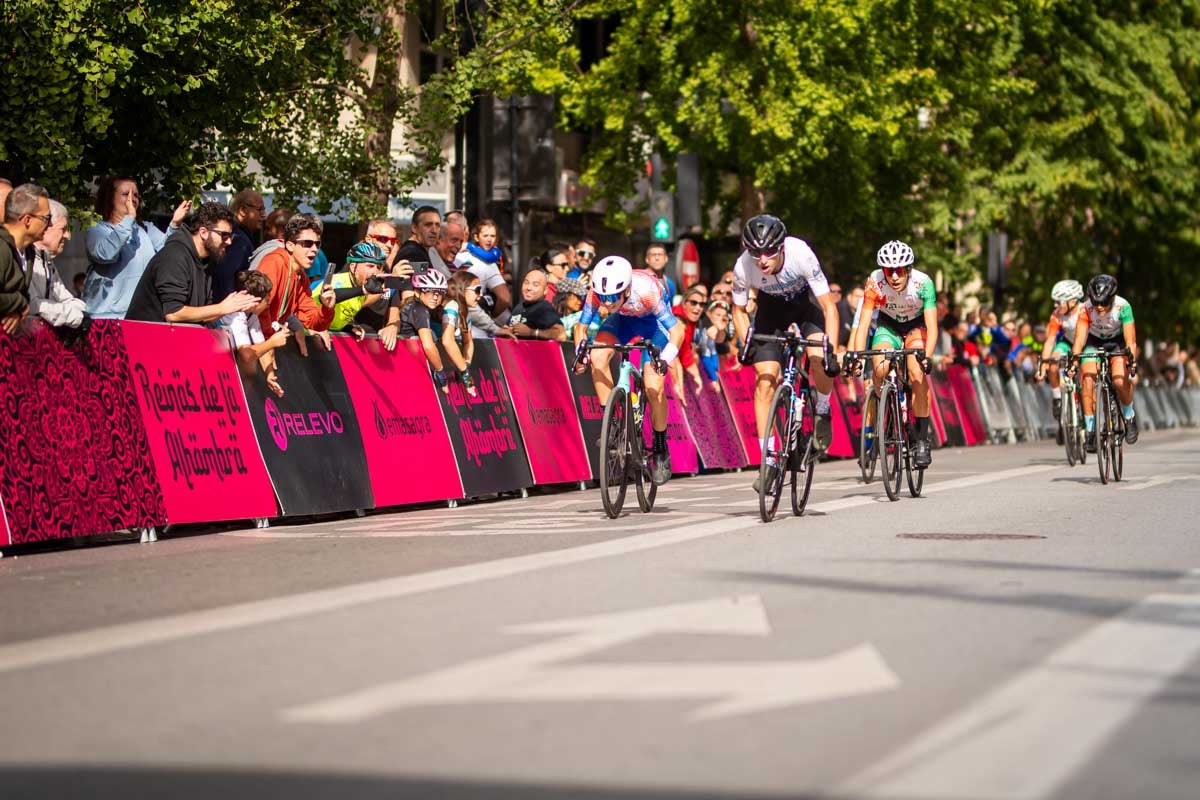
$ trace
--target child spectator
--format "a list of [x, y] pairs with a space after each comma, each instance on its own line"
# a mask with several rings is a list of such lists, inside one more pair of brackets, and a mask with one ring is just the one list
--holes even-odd
[[482, 290], [482, 286], [478, 278], [468, 272], [458, 272], [453, 275], [448, 283], [448, 289], [441, 317], [442, 324], [441, 341], [444, 349], [461, 373], [464, 385], [471, 391], [474, 385], [469, 366], [473, 358], [473, 339], [468, 318], [471, 309], [478, 305]]
[[[419, 339], [423, 350], [433, 372], [434, 381], [445, 394], [449, 392], [448, 382], [432, 323], [432, 315], [442, 304], [448, 292], [448, 283], [445, 276], [435, 270], [430, 270], [413, 276], [414, 296], [409, 298], [400, 309], [398, 321], [392, 324], [398, 328], [399, 337], [403, 339]], [[456, 364], [463, 373], [463, 383], [469, 393], [475, 397], [476, 391], [465, 361], [461, 360]], [[462, 305], [457, 305], [455, 309], [458, 316], [462, 316]], [[455, 324], [461, 323], [455, 319]]]
[[247, 374], [253, 374], [255, 361], [262, 367], [268, 387], [278, 396], [283, 396], [284, 391], [278, 381], [274, 350], [287, 344], [289, 333], [287, 328], [275, 322], [277, 328], [270, 338], [266, 338], [258, 316], [265, 312], [271, 294], [272, 280], [262, 272], [246, 270], [236, 273], [234, 277], [235, 292], [243, 292], [257, 298], [259, 303], [247, 311], [227, 314], [218, 320], [218, 325], [228, 331], [233, 341], [235, 357], [240, 369]]

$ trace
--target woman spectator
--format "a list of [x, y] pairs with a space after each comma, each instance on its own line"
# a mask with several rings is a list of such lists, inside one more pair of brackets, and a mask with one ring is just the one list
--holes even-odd
[[136, 181], [126, 177], [109, 176], [102, 181], [96, 197], [95, 210], [101, 220], [86, 232], [86, 248], [89, 259], [89, 270], [84, 282], [83, 297], [92, 318], [124, 318], [135, 289], [150, 260], [162, 247], [167, 239], [183, 221], [191, 208], [191, 201], [186, 200], [177, 205], [165, 234], [150, 224], [136, 220], [141, 201]]
[[445, 351], [460, 372], [463, 384], [469, 391], [474, 392], [474, 382], [470, 370], [474, 349], [468, 316], [471, 309], [477, 306], [482, 293], [482, 285], [477, 277], [467, 271], [459, 271], [450, 278], [441, 318], [442, 325], [441, 342]]
[[547, 276], [547, 283], [546, 300], [553, 303], [557, 294], [557, 286], [565, 277], [570, 268], [570, 262], [568, 252], [551, 246], [536, 259], [535, 268], [543, 270]]
[[722, 300], [714, 300], [708, 305], [705, 317], [696, 334], [698, 357], [707, 379], [712, 387], [718, 393], [722, 392], [719, 377], [720, 357], [718, 351], [718, 344], [725, 342], [731, 333], [730, 318], [730, 305]]

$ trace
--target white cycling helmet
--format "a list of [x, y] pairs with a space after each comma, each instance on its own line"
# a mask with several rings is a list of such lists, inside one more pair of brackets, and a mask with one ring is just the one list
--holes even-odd
[[915, 262], [915, 255], [911, 247], [907, 244], [898, 240], [888, 242], [881, 247], [877, 254], [877, 265], [885, 268], [909, 267]]
[[423, 273], [415, 275], [412, 280], [412, 284], [415, 289], [419, 291], [448, 291], [448, 283], [446, 277], [439, 271], [430, 269]]
[[601, 295], [614, 295], [622, 292], [629, 287], [632, 281], [633, 267], [627, 259], [617, 256], [607, 256], [599, 261], [593, 269], [591, 274], [590, 283], [592, 290]]
[[1076, 280], [1068, 279], [1057, 282], [1052, 288], [1051, 294], [1052, 300], [1056, 303], [1063, 303], [1073, 300], [1081, 300], [1084, 296], [1084, 290], [1082, 285]]

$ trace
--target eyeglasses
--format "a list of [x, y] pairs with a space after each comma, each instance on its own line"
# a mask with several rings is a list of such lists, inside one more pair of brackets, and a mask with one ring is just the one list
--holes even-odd
[[318, 239], [297, 240], [294, 244], [303, 249], [319, 248], [321, 244], [321, 240]]
[[569, 266], [569, 263], [564, 261], [565, 262], [551, 262], [550, 266], [565, 268]]
[[769, 249], [747, 248], [747, 250], [752, 257], [756, 259], [765, 258], [772, 258], [778, 255], [781, 251], [781, 247], [774, 247], [776, 248]]
[[38, 219], [42, 220], [45, 226], [48, 227], [50, 226], [52, 219], [52, 214], [40, 215], [32, 214], [28, 215], [33, 219]]
[[241, 207], [250, 210], [256, 211], [261, 214], [265, 212], [265, 205], [244, 205]]
[[594, 251], [582, 250], [577, 250], [576, 254], [578, 258], [590, 259], [594, 258], [596, 254]]
[[908, 273], [909, 268], [905, 266], [900, 267], [883, 267], [882, 269], [885, 276], [890, 277], [897, 275], [903, 275]]
[[398, 237], [376, 234], [371, 234], [368, 238], [373, 239], [383, 244], [388, 245], [392, 244], [398, 241]]
[[704, 307], [705, 303], [702, 301], [691, 300], [687, 300], [686, 305], [693, 307]]
[[213, 230], [210, 232], [216, 234], [225, 242], [230, 242], [234, 235], [233, 231], [227, 231]]
[[477, 294], [482, 295], [484, 288], [482, 285], [474, 285], [467, 288], [467, 291], [473, 292]]
[[606, 304], [610, 304], [623, 299], [623, 292], [617, 292], [619, 293], [603, 294], [597, 293], [597, 297], [600, 302]]
[[446, 295], [446, 290], [442, 289], [424, 289], [420, 290], [422, 294], [427, 294], [434, 295], [440, 297]]

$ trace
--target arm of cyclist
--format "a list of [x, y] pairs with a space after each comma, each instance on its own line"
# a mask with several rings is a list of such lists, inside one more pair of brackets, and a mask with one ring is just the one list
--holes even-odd
[[[854, 353], [866, 349], [867, 339], [874, 313], [876, 303], [873, 294], [869, 292], [863, 296], [857, 315], [858, 322], [851, 335], [848, 351]], [[852, 361], [852, 374], [856, 375], [861, 373], [863, 365], [859, 359], [847, 359]]]
[[925, 329], [924, 351], [924, 357], [919, 359], [923, 370], [927, 375], [932, 369], [932, 361], [937, 343], [937, 335], [938, 327], [936, 306], [929, 306], [924, 309], [923, 313]]

